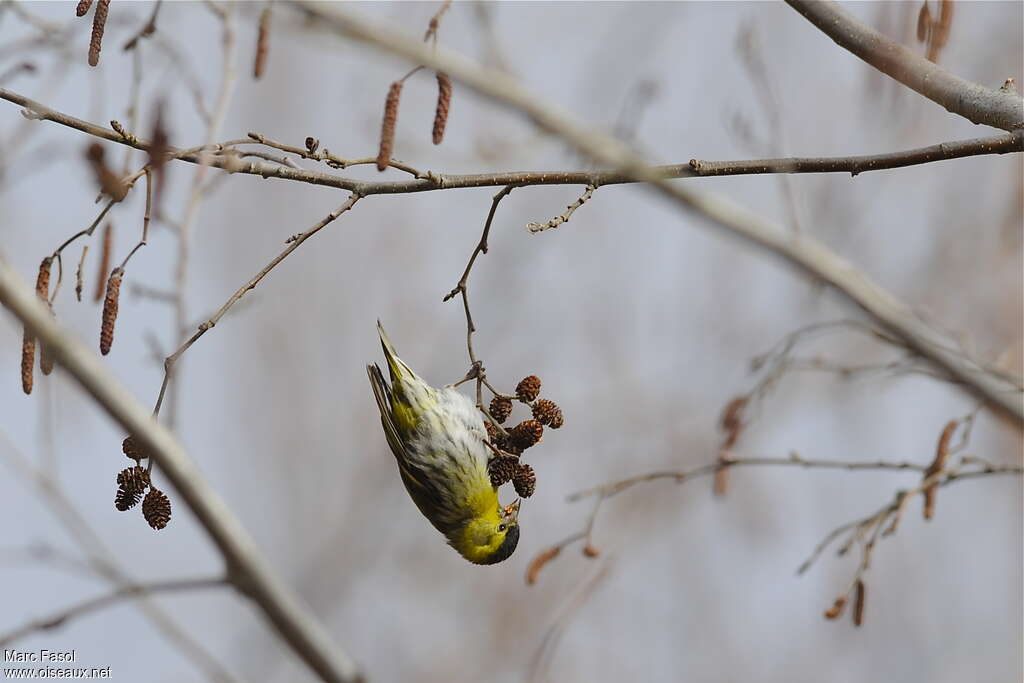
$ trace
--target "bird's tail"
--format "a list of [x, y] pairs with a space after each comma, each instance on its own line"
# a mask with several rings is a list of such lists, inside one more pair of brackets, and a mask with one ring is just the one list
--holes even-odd
[[399, 358], [398, 354], [381, 324], [378, 319], [378, 331], [383, 350], [388, 366], [391, 379], [393, 384], [404, 380], [408, 381], [412, 378], [417, 377], [416, 373], [403, 361]]

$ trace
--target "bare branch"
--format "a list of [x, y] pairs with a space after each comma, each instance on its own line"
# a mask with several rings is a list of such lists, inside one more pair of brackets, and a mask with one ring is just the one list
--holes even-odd
[[[862, 559], [846, 593], [854, 589], [856, 583], [870, 566], [870, 557], [876, 542], [881, 538], [895, 533], [899, 521], [909, 501], [915, 496], [933, 487], [944, 487], [961, 480], [1007, 474], [1020, 476], [1024, 471], [1021, 466], [996, 466], [985, 464], [980, 469], [968, 470], [958, 469], [935, 472], [926, 477], [920, 485], [910, 490], [898, 490], [891, 501], [868, 516], [841, 525], [829, 533], [797, 570], [797, 574], [804, 574], [828, 547], [845, 532], [852, 530], [851, 537], [839, 548], [838, 555], [845, 555], [857, 541], [864, 543]], [[963, 458], [960, 462], [960, 468], [973, 464], [973, 459]]]
[[1020, 96], [995, 89], [990, 89], [959, 77], [897, 43], [856, 19], [831, 0], [786, 0], [788, 4], [838, 44], [880, 71], [942, 106], [948, 111], [960, 115], [974, 123], [1014, 131], [1024, 128], [1024, 101]]
[[[906, 461], [841, 461], [821, 459], [806, 459], [793, 452], [789, 457], [729, 458], [688, 470], [674, 470], [654, 471], [592, 488], [578, 491], [567, 496], [567, 502], [574, 502], [598, 494], [606, 499], [638, 484], [670, 478], [679, 484], [691, 479], [711, 475], [720, 470], [736, 467], [755, 466], [786, 466], [813, 469], [880, 470], [900, 470], [925, 471], [928, 466]], [[1021, 467], [1016, 471], [1024, 471]]]
[[[249, 174], [353, 191], [362, 195], [411, 193], [440, 190], [482, 187], [561, 185], [604, 186], [648, 181], [639, 179], [632, 173], [617, 171], [521, 171], [474, 174], [445, 174], [420, 172], [392, 160], [391, 166], [417, 176], [413, 181], [361, 181], [330, 174], [257, 161], [243, 162], [235, 155], [215, 154], [228, 146], [256, 142], [294, 153], [306, 158], [324, 161], [339, 168], [373, 162], [377, 158], [346, 160], [327, 154], [304, 153], [299, 149], [251, 133], [252, 140], [240, 140], [184, 150], [168, 149], [171, 158], [195, 164], [201, 163], [233, 173]], [[781, 173], [861, 173], [966, 157], [1024, 151], [1024, 137], [1017, 133], [950, 142], [892, 153], [839, 157], [802, 157], [725, 161], [692, 160], [683, 164], [645, 167], [644, 178], [673, 179], [706, 176]], [[134, 136], [131, 141], [111, 129], [76, 118], [9, 90], [0, 88], [0, 98], [25, 107], [32, 118], [54, 122], [112, 142], [147, 150], [152, 142]]]

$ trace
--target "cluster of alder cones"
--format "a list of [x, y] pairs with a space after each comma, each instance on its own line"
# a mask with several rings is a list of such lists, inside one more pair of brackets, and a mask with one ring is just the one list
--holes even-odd
[[144, 518], [153, 529], [158, 530], [166, 528], [171, 516], [171, 504], [169, 498], [161, 491], [152, 485], [148, 470], [140, 465], [141, 460], [148, 457], [145, 452], [133, 437], [129, 436], [123, 440], [122, 448], [125, 455], [136, 462], [135, 466], [122, 470], [117, 476], [118, 489], [115, 498], [115, 507], [120, 511], [127, 511], [142, 502], [141, 509]]
[[495, 452], [489, 462], [489, 473], [493, 487], [498, 487], [511, 480], [518, 495], [526, 499], [533, 495], [536, 485], [536, 474], [531, 466], [520, 461], [520, 457], [525, 450], [541, 441], [545, 426], [556, 430], [565, 424], [562, 410], [552, 401], [539, 397], [541, 381], [536, 375], [530, 375], [519, 382], [516, 388], [515, 399], [531, 408], [533, 418], [525, 420], [508, 430], [501, 428], [511, 414], [513, 407], [513, 396], [495, 396], [490, 403], [489, 412], [495, 423], [485, 418], [485, 423], [490, 443]]

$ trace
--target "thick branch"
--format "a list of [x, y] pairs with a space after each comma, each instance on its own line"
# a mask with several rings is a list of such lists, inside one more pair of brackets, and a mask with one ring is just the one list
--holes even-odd
[[17, 640], [37, 631], [54, 629], [63, 626], [70, 620], [107, 607], [123, 600], [159, 593], [208, 588], [229, 585], [224, 577], [213, 577], [173, 580], [143, 584], [128, 584], [120, 586], [105, 594], [73, 605], [48, 616], [30, 622], [8, 632], [0, 634], [0, 648], [6, 647]]
[[787, 3], [838, 44], [875, 68], [952, 112], [966, 118], [972, 122], [1012, 131], [1024, 128], [1024, 100], [1017, 94], [987, 88], [957, 76], [890, 39], [854, 18], [832, 0], [787, 0]]
[[129, 394], [94, 353], [59, 327], [32, 289], [4, 262], [0, 260], [0, 302], [12, 311], [53, 353], [55, 358], [109, 414], [149, 452], [188, 505], [224, 556], [230, 582], [254, 602], [281, 636], [304, 662], [327, 682], [348, 682], [360, 679], [355, 663], [337, 647], [309, 609], [277, 576], [240, 523], [211, 488], [171, 433], [153, 419], [145, 408]]
[[619, 169], [636, 180], [648, 183], [680, 207], [703, 216], [727, 232], [780, 257], [813, 279], [827, 283], [901, 339], [911, 348], [962, 384], [966, 389], [1020, 424], [1024, 424], [1024, 407], [1019, 392], [1007, 390], [1003, 382], [949, 349], [944, 339], [917, 317], [910, 308], [873, 282], [862, 272], [823, 245], [805, 236], [793, 236], [779, 226], [721, 197], [696, 192], [679, 184], [669, 183], [623, 143], [583, 124], [573, 117], [531, 93], [507, 74], [484, 68], [444, 48], [426, 49], [417, 41], [394, 31], [375, 26], [338, 6], [298, 0], [290, 5], [300, 8], [327, 28], [405, 57], [411, 61], [447, 73], [472, 90], [522, 113], [543, 129], [558, 135], [595, 160]]
[[[291, 167], [265, 161], [242, 161], [237, 154], [222, 153], [229, 145], [260, 144], [292, 152], [303, 158], [327, 158], [250, 134], [251, 139], [237, 140], [207, 148], [168, 151], [172, 158], [195, 164], [201, 164], [232, 172], [293, 181], [353, 191], [363, 196], [483, 187], [551, 185], [578, 185], [598, 187], [639, 182], [633, 175], [619, 171], [520, 171], [472, 174], [450, 174], [428, 173], [420, 177], [404, 181], [361, 181], [332, 174]], [[1019, 131], [1012, 134], [947, 142], [925, 147], [889, 153], [835, 157], [802, 157], [723, 161], [691, 160], [687, 163], [648, 167], [648, 172], [653, 177], [672, 179], [708, 176], [789, 173], [860, 173], [981, 155], [1000, 154], [1024, 151], [1024, 137]], [[63, 113], [13, 91], [0, 88], [0, 98], [25, 107], [33, 117], [54, 122], [102, 139], [146, 151], [151, 143], [136, 136], [126, 137], [113, 130]], [[392, 163], [394, 167], [411, 172], [404, 164]]]

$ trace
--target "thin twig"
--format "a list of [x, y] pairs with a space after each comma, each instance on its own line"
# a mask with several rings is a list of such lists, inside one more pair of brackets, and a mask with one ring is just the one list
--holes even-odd
[[584, 541], [583, 555], [593, 558], [600, 554], [592, 541], [592, 535], [598, 514], [607, 496], [599, 493], [582, 531], [575, 532], [538, 552], [527, 568], [525, 579], [526, 585], [532, 585], [536, 582], [540, 572], [548, 563], [560, 555], [562, 550], [580, 541]]
[[[377, 164], [376, 157], [345, 159], [333, 154], [325, 147], [317, 147], [313, 149], [297, 147], [273, 140], [261, 134], [254, 132], [248, 132], [249, 139], [235, 140], [223, 143], [222, 147], [228, 147], [246, 144], [258, 143], [300, 156], [302, 158], [322, 162], [333, 168], [344, 169], [352, 166]], [[417, 179], [430, 177], [430, 174], [422, 172], [402, 162], [392, 159], [388, 162], [390, 167], [408, 173]]]
[[153, 184], [151, 172], [147, 169], [145, 174], [146, 182], [146, 191], [145, 210], [143, 218], [143, 226], [141, 239], [130, 251], [123, 260], [120, 267], [124, 269], [133, 255], [142, 247], [148, 244], [148, 236], [152, 207], [153, 191], [152, 184]]
[[162, 6], [163, 0], [156, 0], [152, 12], [147, 21], [123, 46], [123, 50], [128, 51], [134, 50], [141, 39], [151, 36], [156, 30], [156, 21], [160, 10]]
[[225, 314], [249, 291], [255, 288], [264, 277], [302, 243], [350, 209], [360, 199], [360, 195], [352, 194], [348, 200], [312, 227], [290, 240], [288, 246], [269, 263], [235, 292], [218, 310], [215, 314], [198, 326], [198, 330], [188, 338], [169, 356], [164, 359], [164, 376], [153, 412], [154, 416], [159, 415], [174, 366], [182, 355], [201, 337], [216, 325]]
[[845, 461], [821, 459], [805, 459], [794, 452], [788, 457], [741, 458], [736, 457], [686, 470], [668, 470], [654, 471], [571, 493], [567, 497], [567, 502], [575, 502], [587, 497], [598, 495], [609, 498], [638, 484], [665, 479], [671, 479], [677, 483], [682, 483], [691, 479], [711, 475], [722, 469], [751, 466], [772, 466], [795, 467], [810, 469], [881, 470], [900, 470], [923, 471], [927, 469], [927, 465], [906, 461]]
[[1003, 466], [985, 466], [980, 469], [970, 470], [957, 470], [937, 472], [927, 477], [914, 489], [897, 491], [891, 502], [886, 504], [870, 515], [844, 524], [831, 531], [815, 548], [811, 555], [797, 569], [798, 574], [804, 574], [829, 546], [845, 532], [853, 529], [855, 533], [839, 549], [838, 555], [844, 555], [855, 542], [860, 541], [862, 545], [862, 558], [848, 588], [847, 593], [853, 590], [856, 582], [870, 566], [871, 553], [877, 540], [895, 532], [897, 524], [910, 499], [931, 487], [944, 487], [961, 480], [1005, 474], [1020, 476], [1024, 473], [1024, 467], [1011, 465]]
[[556, 228], [570, 219], [574, 212], [590, 199], [597, 188], [593, 185], [589, 185], [581, 196], [574, 202], [568, 206], [566, 211], [544, 223], [529, 222], [526, 227], [529, 232], [534, 233], [540, 232]]
[[77, 301], [81, 302], [81, 297], [84, 286], [84, 273], [83, 271], [85, 259], [90, 245], [86, 244], [83, 247], [81, 255], [76, 272], [76, 283], [75, 292]]
[[226, 577], [221, 576], [181, 579], [119, 586], [107, 593], [70, 606], [42, 618], [34, 620], [0, 635], [0, 648], [6, 647], [18, 640], [39, 631], [50, 630], [63, 626], [68, 622], [89, 613], [103, 609], [123, 600], [137, 598], [144, 595], [228, 586]]
[[445, 302], [461, 294], [466, 319], [467, 331], [467, 349], [470, 362], [470, 370], [465, 379], [476, 379], [476, 402], [478, 409], [482, 411], [495, 426], [501, 429], [500, 425], [491, 417], [484, 406], [482, 398], [482, 386], [486, 384], [493, 392], [493, 388], [487, 383], [485, 371], [482, 363], [476, 356], [473, 345], [473, 335], [476, 329], [471, 312], [468, 297], [468, 279], [477, 257], [481, 254], [486, 254], [488, 250], [488, 240], [492, 223], [498, 206], [502, 200], [510, 194], [514, 187], [508, 185], [493, 196], [491, 206], [484, 224], [481, 236], [469, 259], [461, 277], [455, 287], [441, 300]]
[[97, 227], [117, 201], [110, 200], [104, 207], [93, 221], [87, 228], [76, 233], [67, 239], [54, 250], [53, 255], [55, 257], [62, 253], [65, 248], [82, 236], [91, 236]]

